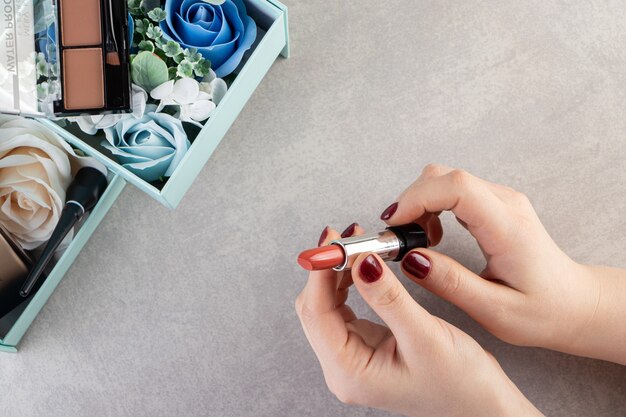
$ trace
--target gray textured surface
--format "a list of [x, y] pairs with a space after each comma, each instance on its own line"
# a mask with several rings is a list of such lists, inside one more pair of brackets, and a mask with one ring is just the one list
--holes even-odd
[[[274, 66], [176, 213], [167, 211], [133, 188], [127, 188], [22, 342], [20, 355], [0, 355], [0, 416], [38, 416], [379, 416], [385, 413], [340, 405], [327, 391], [319, 367], [302, 334], [291, 304], [306, 279], [294, 262], [297, 251], [314, 243], [327, 222], [339, 229], [356, 220], [370, 229], [380, 226], [376, 216], [417, 175], [424, 164], [434, 161], [464, 168], [484, 177], [513, 186], [528, 193], [551, 234], [578, 261], [626, 267], [625, 133], [626, 129], [626, 5], [621, 1], [351, 1], [290, 0], [293, 57]], [[426, 308], [469, 332], [494, 354], [523, 392], [549, 416], [626, 416], [626, 367], [535, 349], [514, 348], [495, 340], [458, 310], [412, 285], [409, 290]], [[440, 249], [477, 270], [481, 266], [479, 252], [459, 226], [446, 217], [446, 235]], [[351, 302], [362, 315], [371, 315], [356, 296]]]

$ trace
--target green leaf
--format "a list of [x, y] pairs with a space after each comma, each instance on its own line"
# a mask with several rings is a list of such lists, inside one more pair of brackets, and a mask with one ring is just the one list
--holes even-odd
[[168, 42], [163, 38], [161, 31], [161, 36], [155, 38], [154, 41], [158, 48], [163, 49], [164, 45]]
[[42, 100], [46, 99], [49, 94], [49, 84], [46, 82], [42, 82], [44, 83], [39, 83], [36, 88], [37, 88], [37, 95], [40, 100]]
[[161, 0], [142, 0], [141, 3], [141, 9], [145, 12], [149, 12], [158, 7], [161, 5]]
[[184, 54], [180, 54], [173, 57], [173, 60], [178, 64], [184, 60], [182, 59], [186, 59], [185, 58]]
[[171, 65], [170, 58], [166, 56], [166, 55], [162, 49], [156, 48], [154, 52], [157, 56], [165, 62], [168, 66]]
[[150, 24], [146, 31], [146, 35], [151, 39], [155, 39], [162, 37], [163, 34], [160, 28], [160, 27]]
[[159, 7], [155, 8], [149, 12], [148, 13], [148, 17], [155, 22], [159, 23], [160, 22], [166, 19], [167, 15], [167, 13]]
[[168, 68], [165, 62], [155, 54], [147, 51], [141, 51], [133, 60], [131, 66], [131, 70], [133, 82], [143, 88], [149, 93], [156, 87], [169, 80], [168, 72]]
[[172, 67], [168, 69], [169, 79], [169, 80], [173, 80], [176, 79], [177, 75], [178, 69], [177, 67]]
[[135, 22], [135, 32], [140, 34], [143, 35], [145, 34], [148, 26], [146, 22], [150, 23], [145, 19], [136, 19]]
[[198, 52], [199, 51], [195, 48], [189, 48], [184, 51], [184, 55], [187, 60], [192, 63], [196, 63], [201, 61], [203, 58], [202, 54]]
[[140, 7], [141, 5], [141, 0], [128, 0], [128, 9], [131, 15], [136, 16], [141, 15], [142, 11]]
[[183, 53], [183, 51], [181, 47], [177, 42], [171, 40], [166, 43], [166, 44], [162, 46], [163, 51], [164, 51], [166, 56], [170, 57], [174, 57], [179, 54]]
[[38, 78], [42, 76], [47, 77], [48, 77], [49, 73], [48, 63], [44, 60], [37, 60], [36, 65], [36, 73]]
[[203, 77], [209, 74], [211, 67], [211, 63], [209, 60], [203, 59], [201, 61], [197, 63], [194, 69], [194, 72], [197, 77]]
[[155, 51], [155, 47], [153, 43], [149, 41], [141, 41], [138, 46], [139, 49], [143, 51], [153, 52]]
[[193, 77], [193, 73], [194, 65], [189, 62], [185, 60], [182, 60], [178, 66], [177, 76], [178, 76], [182, 78], [189, 78]]

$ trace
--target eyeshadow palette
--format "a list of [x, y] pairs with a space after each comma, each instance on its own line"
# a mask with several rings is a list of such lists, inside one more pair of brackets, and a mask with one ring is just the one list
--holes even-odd
[[126, 0], [57, 0], [59, 60], [61, 69], [60, 73], [61, 97], [55, 101], [55, 113], [96, 113], [130, 110], [130, 75], [127, 39], [127, 9]]
[[0, 21], [0, 82], [0, 112], [30, 116], [69, 116], [83, 114], [104, 114], [129, 112], [131, 108], [131, 88], [127, 0], [13, 0], [12, 4], [3, 8], [3, 17]]

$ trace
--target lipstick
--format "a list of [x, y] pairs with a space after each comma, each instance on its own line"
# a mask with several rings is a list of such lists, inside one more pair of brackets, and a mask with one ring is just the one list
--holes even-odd
[[328, 246], [306, 250], [299, 255], [298, 262], [301, 267], [310, 271], [332, 269], [336, 271], [349, 270], [358, 256], [362, 253], [376, 253], [385, 261], [392, 261], [396, 262], [402, 259], [407, 252], [420, 247], [428, 247], [428, 238], [423, 228], [415, 223], [406, 225], [390, 227], [383, 231], [378, 233], [352, 237], [332, 241]]

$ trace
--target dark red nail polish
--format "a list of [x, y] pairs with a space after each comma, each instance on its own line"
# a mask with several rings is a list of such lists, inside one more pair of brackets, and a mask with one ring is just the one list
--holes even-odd
[[383, 268], [376, 258], [376, 257], [372, 255], [368, 255], [362, 262], [359, 269], [361, 278], [367, 283], [372, 283], [378, 280], [382, 277], [383, 273]]
[[385, 221], [390, 219], [395, 213], [396, 212], [398, 207], [398, 203], [396, 202], [391, 205], [382, 213], [380, 218]]
[[429, 273], [431, 269], [431, 262], [429, 258], [422, 254], [418, 252], [411, 252], [407, 254], [403, 260], [402, 265], [406, 272], [419, 279], [424, 279]]
[[353, 223], [349, 226], [341, 233], [341, 237], [343, 238], [347, 238], [353, 236], [355, 232], [356, 226], [358, 226], [358, 223]]
[[329, 226], [326, 226], [321, 234], [321, 235], [318, 242], [318, 247], [322, 245], [326, 239], [328, 235], [329, 230]]

